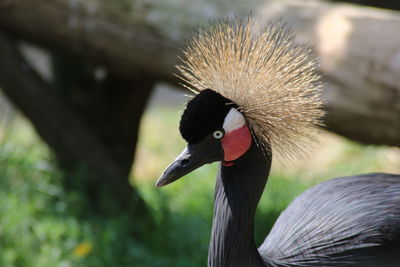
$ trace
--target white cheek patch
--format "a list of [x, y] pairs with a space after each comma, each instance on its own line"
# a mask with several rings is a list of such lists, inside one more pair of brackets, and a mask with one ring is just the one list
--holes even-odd
[[223, 123], [223, 129], [224, 129], [226, 133], [242, 127], [242, 126], [246, 124], [245, 118], [244, 117], [237, 109], [233, 108], [232, 107], [226, 116]]

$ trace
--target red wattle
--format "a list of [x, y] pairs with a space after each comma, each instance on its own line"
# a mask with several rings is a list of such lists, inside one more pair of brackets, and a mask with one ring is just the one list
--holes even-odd
[[250, 131], [246, 124], [241, 127], [237, 129], [225, 133], [225, 135], [221, 141], [224, 152], [224, 161], [229, 162], [237, 159], [245, 153], [249, 148], [251, 144], [252, 140]]

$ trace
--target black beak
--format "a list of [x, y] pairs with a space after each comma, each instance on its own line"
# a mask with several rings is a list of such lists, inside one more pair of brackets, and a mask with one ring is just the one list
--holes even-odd
[[196, 169], [208, 163], [218, 160], [220, 156], [217, 150], [216, 153], [212, 153], [213, 150], [206, 144], [201, 145], [199, 144], [193, 145], [189, 144], [184, 150], [166, 169], [156, 183], [156, 187], [164, 186], [173, 182]]

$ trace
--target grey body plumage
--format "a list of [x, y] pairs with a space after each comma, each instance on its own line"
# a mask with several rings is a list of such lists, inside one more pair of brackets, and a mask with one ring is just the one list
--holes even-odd
[[302, 194], [292, 202], [276, 221], [275, 225], [259, 249], [260, 254], [277, 262], [290, 266], [386, 266], [400, 266], [400, 176], [381, 173], [374, 173], [350, 177], [337, 178], [317, 185]]
[[261, 246], [257, 250], [253, 236], [254, 219], [257, 206], [267, 181], [272, 158], [270, 153], [265, 154], [254, 144], [247, 153], [232, 167], [222, 166], [217, 176], [213, 225], [209, 253], [209, 266], [220, 267], [248, 266], [293, 267], [313, 266], [324, 267], [393, 267], [400, 266], [400, 175], [396, 175], [380, 173], [338, 178], [321, 183], [309, 189], [296, 198], [282, 213]]

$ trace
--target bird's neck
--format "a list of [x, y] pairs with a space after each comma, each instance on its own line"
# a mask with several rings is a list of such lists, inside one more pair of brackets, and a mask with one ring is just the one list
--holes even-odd
[[248, 152], [239, 159], [233, 166], [227, 167], [221, 166], [220, 170], [217, 177], [215, 193], [214, 213], [211, 238], [209, 250], [208, 265], [214, 267], [231, 266], [264, 266], [266, 265], [259, 254], [254, 241], [254, 221], [257, 206], [267, 181], [271, 162], [271, 157], [266, 155], [253, 143]]

